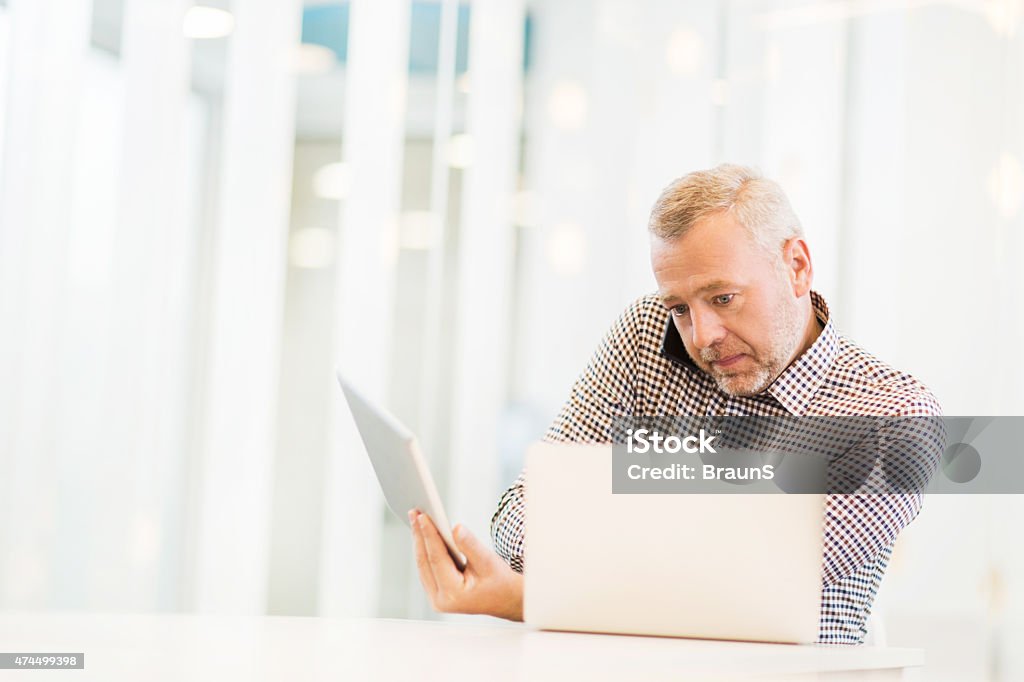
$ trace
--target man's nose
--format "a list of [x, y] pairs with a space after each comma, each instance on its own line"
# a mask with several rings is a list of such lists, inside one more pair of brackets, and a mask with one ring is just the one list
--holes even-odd
[[713, 311], [699, 311], [691, 308], [691, 320], [692, 340], [695, 347], [699, 349], [707, 348], [725, 339], [726, 331], [719, 318]]

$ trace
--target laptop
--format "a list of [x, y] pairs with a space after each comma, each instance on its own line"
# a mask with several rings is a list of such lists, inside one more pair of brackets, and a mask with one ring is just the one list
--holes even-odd
[[524, 621], [540, 629], [785, 643], [814, 643], [818, 637], [822, 582], [824, 494], [612, 494], [612, 445], [536, 443], [527, 452]]

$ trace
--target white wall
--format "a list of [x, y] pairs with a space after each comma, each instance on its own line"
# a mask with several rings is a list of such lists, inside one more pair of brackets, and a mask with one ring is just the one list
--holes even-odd
[[[176, 161], [164, 158], [165, 145], [142, 143], [126, 123], [126, 95], [140, 96], [112, 56], [88, 49], [84, 32], [70, 72], [77, 81], [76, 96], [59, 96], [62, 109], [69, 117], [69, 138], [57, 138], [56, 160], [42, 164], [45, 177], [62, 164], [68, 175], [67, 186], [25, 176], [42, 201], [66, 205], [67, 214], [53, 223], [52, 241], [33, 247], [39, 263], [4, 289], [7, 299], [21, 304], [5, 310], [3, 324], [7, 341], [19, 340], [18, 351], [3, 354], [4, 377], [2, 391], [5, 417], [20, 423], [19, 429], [5, 427], [0, 459], [5, 485], [1, 559], [3, 607], [30, 609], [174, 610], [182, 607], [186, 522], [186, 444], [191, 416], [187, 395], [192, 359], [190, 325], [194, 315], [195, 243], [199, 235], [200, 179], [207, 122], [203, 101], [180, 93], [180, 135], [171, 145]], [[126, 157], [182, 182], [174, 201], [177, 217], [168, 225], [124, 210]], [[11, 263], [27, 263], [28, 239], [46, 235], [29, 221], [5, 213], [3, 228], [6, 277], [19, 275]], [[54, 113], [37, 113], [8, 117], [8, 133], [38, 160], [46, 160], [32, 141], [53, 136]], [[43, 309], [53, 317], [54, 331], [35, 330], [28, 317]], [[8, 145], [5, 169], [17, 169], [26, 158]], [[10, 101], [31, 106], [24, 90], [10, 90]], [[133, 188], [144, 198], [147, 180], [135, 175]], [[26, 70], [25, 78], [47, 78]], [[27, 30], [15, 21], [12, 30]], [[18, 204], [5, 199], [8, 210]], [[27, 127], [43, 126], [36, 134]]]

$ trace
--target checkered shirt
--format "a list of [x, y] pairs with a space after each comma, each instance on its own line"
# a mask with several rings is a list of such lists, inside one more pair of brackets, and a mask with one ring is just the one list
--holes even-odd
[[[837, 331], [823, 297], [811, 291], [812, 305], [823, 328], [813, 345], [798, 357], [763, 393], [748, 397], [729, 396], [692, 362], [657, 295], [644, 296], [630, 305], [608, 331], [545, 437], [547, 441], [610, 443], [617, 419], [648, 415], [883, 417], [938, 416], [942, 411], [935, 397], [918, 380], [883, 363]], [[818, 642], [856, 644], [864, 641], [866, 622], [899, 531], [913, 520], [922, 505], [920, 493], [902, 494], [827, 494], [825, 510], [822, 597]], [[498, 554], [516, 571], [523, 572], [524, 508], [525, 470], [502, 496], [491, 523], [491, 536]]]

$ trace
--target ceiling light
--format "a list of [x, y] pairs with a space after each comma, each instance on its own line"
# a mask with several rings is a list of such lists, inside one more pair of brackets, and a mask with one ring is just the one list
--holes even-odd
[[983, 13], [994, 32], [1001, 36], [1011, 37], [1015, 35], [1020, 19], [1020, 13], [1019, 0], [986, 0], [983, 4]]
[[999, 160], [989, 175], [989, 192], [1000, 216], [1007, 219], [1015, 217], [1019, 211], [1024, 200], [1024, 171], [1019, 160], [1009, 152], [1003, 152], [1000, 156]]
[[565, 130], [579, 130], [586, 124], [588, 112], [588, 98], [587, 93], [581, 85], [575, 82], [563, 82], [555, 85], [548, 99], [548, 113], [554, 125]]
[[675, 73], [682, 76], [691, 76], [695, 74], [700, 66], [703, 48], [703, 43], [696, 31], [688, 27], [684, 27], [674, 30], [669, 37], [665, 52], [666, 61], [670, 69]]
[[425, 210], [403, 211], [400, 220], [400, 231], [399, 244], [401, 248], [413, 250], [428, 250], [432, 248], [438, 243], [441, 232], [439, 218], [435, 213]]
[[331, 72], [337, 64], [337, 58], [335, 52], [331, 49], [322, 45], [307, 43], [302, 43], [295, 49], [293, 65], [296, 73], [309, 75], [327, 73]]
[[313, 189], [315, 196], [326, 199], [343, 200], [347, 198], [351, 189], [351, 172], [348, 164], [341, 162], [333, 162], [323, 166], [314, 173], [313, 180]]
[[300, 228], [292, 234], [289, 240], [289, 259], [292, 265], [298, 268], [309, 269], [316, 269], [328, 267], [334, 262], [334, 233], [330, 229], [319, 227]]
[[563, 223], [555, 226], [547, 236], [545, 243], [545, 256], [551, 268], [556, 274], [566, 277], [576, 276], [583, 272], [586, 261], [586, 240], [582, 230], [579, 226], [573, 223]]
[[462, 133], [454, 135], [450, 138], [447, 151], [447, 158], [449, 165], [455, 168], [462, 169], [468, 168], [473, 162], [473, 141], [471, 135]]
[[187, 10], [183, 23], [183, 33], [186, 38], [199, 39], [212, 39], [225, 37], [231, 33], [234, 27], [234, 18], [232, 14], [222, 9], [202, 6], [193, 6]]

